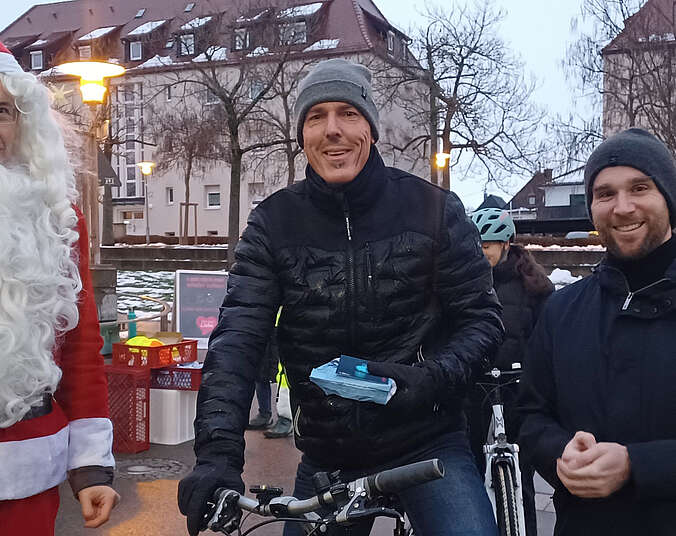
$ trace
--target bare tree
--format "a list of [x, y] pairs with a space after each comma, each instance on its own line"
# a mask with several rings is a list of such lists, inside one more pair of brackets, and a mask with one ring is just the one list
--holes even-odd
[[[584, 22], [585, 26], [576, 40], [569, 45], [565, 65], [569, 79], [574, 80], [577, 98], [587, 103], [591, 114], [558, 121], [557, 129], [564, 136], [568, 161], [584, 161], [593, 146], [605, 136], [633, 126], [640, 126], [650, 130], [676, 153], [676, 80], [674, 71], [676, 58], [676, 0], [584, 0], [581, 8], [580, 19], [573, 19], [573, 29], [579, 28]], [[602, 115], [602, 121], [589, 118]]]
[[[440, 150], [451, 155], [449, 165], [444, 168], [441, 184], [444, 188], [450, 188], [450, 168], [460, 165], [480, 166], [488, 181], [499, 183], [505, 175], [534, 168], [539, 150], [534, 141], [534, 134], [544, 114], [530, 102], [535, 83], [525, 80], [522, 64], [498, 35], [498, 24], [504, 16], [488, 2], [462, 5], [455, 4], [452, 8], [428, 6], [424, 14], [426, 26], [413, 31], [412, 51], [419, 65], [403, 64], [399, 66], [403, 76], [394, 71], [384, 86], [389, 88], [389, 98], [394, 99], [405, 109], [409, 119], [420, 125], [420, 135], [411, 139], [405, 146], [393, 148], [402, 151], [424, 148], [429, 142], [430, 172], [433, 181], [437, 174], [433, 155]], [[402, 91], [401, 85], [410, 85], [408, 91]], [[467, 164], [467, 156], [471, 156], [471, 163]]]
[[[306, 48], [306, 36], [312, 34], [314, 25], [321, 24], [322, 14], [304, 18], [303, 28], [294, 23], [295, 15], [292, 7], [281, 12], [272, 7], [265, 7], [265, 2], [251, 2], [253, 7], [233, 21], [225, 17], [215, 18], [200, 29], [199, 41], [202, 52], [189, 62], [189, 68], [175, 69], [173, 85], [186, 83], [201, 87], [219, 114], [222, 132], [226, 135], [230, 168], [230, 186], [228, 228], [228, 263], [232, 266], [236, 244], [239, 239], [241, 182], [245, 154], [284, 144], [292, 152], [292, 138], [281, 136], [275, 129], [256, 130], [256, 122], [260, 120], [262, 107], [276, 96], [274, 88], [290, 57]], [[178, 35], [179, 47], [183, 46]]]
[[190, 187], [191, 180], [195, 172], [203, 172], [226, 159], [229, 153], [220, 128], [218, 118], [209, 107], [192, 106], [182, 99], [181, 105], [155, 112], [154, 117], [152, 134], [157, 143], [155, 158], [159, 162], [156, 168], [159, 174], [175, 168], [182, 173], [185, 190], [185, 209], [183, 215], [182, 233], [179, 239], [181, 244], [187, 243], [189, 219]]

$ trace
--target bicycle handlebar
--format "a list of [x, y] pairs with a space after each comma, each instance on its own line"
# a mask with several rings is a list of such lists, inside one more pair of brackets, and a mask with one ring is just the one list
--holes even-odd
[[[440, 459], [431, 459], [379, 472], [365, 477], [359, 478], [344, 485], [339, 485], [308, 499], [298, 499], [288, 496], [274, 497], [263, 505], [259, 500], [246, 497], [233, 490], [219, 488], [213, 495], [213, 509], [210, 513], [207, 528], [228, 534], [237, 528], [237, 510], [243, 510], [261, 515], [281, 518], [290, 516], [316, 523], [325, 523], [329, 520], [319, 518], [316, 512], [325, 505], [337, 505], [340, 511], [331, 519], [336, 524], [348, 522], [365, 515], [392, 515], [393, 510], [381, 507], [373, 508], [369, 513], [364, 507], [363, 501], [368, 501], [399, 492], [410, 487], [444, 477], [444, 468]], [[354, 511], [354, 503], [358, 500], [362, 501], [361, 507], [357, 504], [358, 512]], [[336, 493], [336, 489], [344, 490], [348, 493]]]
[[410, 487], [443, 477], [445, 472], [442, 462], [438, 459], [431, 459], [388, 470], [383, 471], [367, 477], [366, 478], [368, 488], [376, 490], [382, 494], [395, 494]]

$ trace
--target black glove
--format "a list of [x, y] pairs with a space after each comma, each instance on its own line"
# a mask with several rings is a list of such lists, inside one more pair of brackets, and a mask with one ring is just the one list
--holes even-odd
[[397, 391], [387, 405], [392, 411], [399, 411], [407, 413], [418, 408], [427, 408], [432, 409], [438, 395], [438, 385], [432, 370], [425, 363], [421, 364], [411, 365], [383, 362], [368, 362], [369, 374], [391, 378], [396, 382]]
[[218, 442], [212, 442], [203, 447], [197, 457], [197, 463], [191, 473], [180, 481], [178, 489], [178, 501], [180, 512], [187, 517], [187, 528], [190, 536], [196, 536], [200, 530], [206, 529], [206, 521], [205, 516], [208, 510], [207, 501], [211, 500], [214, 491], [218, 488], [232, 489], [242, 494], [244, 493], [244, 485], [241, 475], [241, 471], [227, 465], [227, 458], [223, 456]]

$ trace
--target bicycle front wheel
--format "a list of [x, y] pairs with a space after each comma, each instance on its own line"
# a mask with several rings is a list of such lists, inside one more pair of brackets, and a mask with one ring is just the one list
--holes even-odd
[[500, 536], [519, 536], [518, 515], [517, 503], [513, 471], [509, 464], [505, 462], [497, 462], [492, 469], [493, 484], [495, 493], [496, 513], [498, 527]]

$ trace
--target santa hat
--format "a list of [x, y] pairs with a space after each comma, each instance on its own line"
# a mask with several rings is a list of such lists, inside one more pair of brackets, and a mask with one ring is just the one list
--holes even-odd
[[0, 73], [23, 72], [23, 70], [18, 63], [10, 51], [6, 48], [2, 42], [0, 42]]

